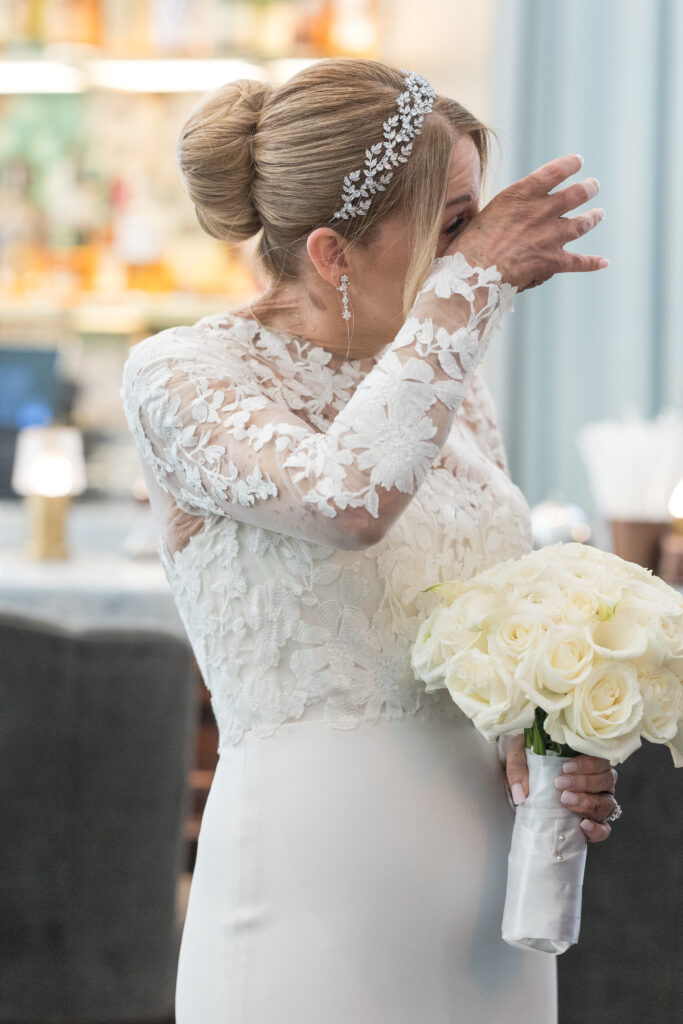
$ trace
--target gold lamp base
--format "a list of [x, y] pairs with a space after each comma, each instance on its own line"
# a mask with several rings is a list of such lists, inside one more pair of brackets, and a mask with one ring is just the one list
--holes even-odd
[[29, 522], [28, 556], [34, 560], [57, 559], [65, 559], [69, 557], [65, 536], [66, 518], [70, 501], [70, 496], [51, 497], [39, 495], [30, 495], [26, 497]]

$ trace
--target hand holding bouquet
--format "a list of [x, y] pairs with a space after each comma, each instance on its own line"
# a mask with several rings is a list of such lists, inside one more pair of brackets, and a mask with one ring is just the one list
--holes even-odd
[[503, 562], [465, 582], [451, 581], [428, 588], [444, 601], [423, 620], [412, 650], [412, 668], [429, 690], [446, 686], [455, 702], [491, 742], [506, 733], [525, 731], [529, 772], [529, 798], [518, 807], [509, 862], [503, 937], [512, 944], [559, 954], [578, 940], [580, 905], [586, 841], [574, 813], [565, 809], [552, 782], [566, 759], [581, 753], [607, 758], [613, 766], [620, 763], [641, 745], [641, 737], [669, 746], [676, 767], [683, 766], [683, 599], [675, 590], [643, 568], [592, 547], [571, 543], [546, 546], [519, 559]]

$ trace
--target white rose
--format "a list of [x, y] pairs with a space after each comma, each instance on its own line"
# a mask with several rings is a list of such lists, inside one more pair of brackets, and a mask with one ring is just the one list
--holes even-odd
[[479, 585], [487, 587], [497, 588], [508, 585], [510, 577], [516, 570], [520, 563], [516, 560], [512, 559], [508, 559], [492, 566], [476, 574], [472, 579]]
[[501, 614], [506, 610], [505, 598], [503, 593], [497, 591], [476, 587], [457, 596], [450, 606], [451, 613], [468, 629], [479, 631], [488, 626]]
[[643, 701], [638, 683], [638, 676], [634, 667], [621, 661], [605, 661], [601, 659], [594, 664], [592, 672], [574, 691], [570, 703], [548, 714], [544, 724], [545, 730], [555, 742], [567, 744], [577, 751], [608, 759], [612, 765], [620, 763], [641, 745], [640, 732], [643, 713]]
[[468, 630], [451, 605], [433, 610], [421, 624], [411, 648], [411, 664], [416, 677], [425, 682], [427, 691], [443, 688], [447, 662], [455, 654], [472, 646], [479, 639], [479, 632]]
[[572, 699], [572, 691], [589, 676], [593, 668], [595, 653], [590, 643], [587, 628], [555, 625], [544, 634], [541, 645], [530, 651], [518, 665], [515, 675], [517, 682], [534, 704], [549, 712], [568, 705]]
[[683, 719], [679, 723], [678, 731], [671, 741], [668, 742], [667, 745], [672, 755], [675, 767], [683, 767]]
[[683, 655], [683, 613], [675, 615], [665, 615], [655, 622], [654, 627], [657, 633], [660, 642], [667, 652], [667, 656], [675, 657], [679, 657]]
[[487, 654], [477, 648], [473, 648], [450, 660], [445, 677], [446, 685], [455, 703], [471, 719], [478, 730], [491, 742], [503, 733], [528, 727], [533, 723], [535, 708], [513, 681], [512, 667], [502, 659]]
[[552, 620], [519, 615], [512, 613], [500, 620], [491, 630], [488, 635], [488, 652], [516, 664], [530, 651], [540, 646], [547, 632], [553, 625]]
[[651, 742], [664, 742], [672, 740], [676, 735], [683, 712], [683, 687], [679, 679], [665, 666], [639, 676], [640, 689], [644, 705], [642, 728], [642, 735]]
[[538, 552], [533, 552], [518, 559], [508, 559], [478, 574], [477, 580], [495, 587], [507, 587], [512, 583], [533, 582], [545, 576], [547, 569], [545, 560], [539, 560], [534, 557]]
[[606, 660], [632, 661], [644, 654], [648, 647], [649, 639], [647, 630], [637, 622], [610, 620], [588, 624], [587, 633], [589, 642], [597, 653]]
[[565, 595], [566, 601], [564, 619], [569, 625], [582, 625], [597, 618], [601, 608], [601, 603], [594, 591], [584, 585], [568, 584]]

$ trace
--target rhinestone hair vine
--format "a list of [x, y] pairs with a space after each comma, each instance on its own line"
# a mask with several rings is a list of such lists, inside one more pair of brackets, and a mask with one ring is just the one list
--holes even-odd
[[[398, 112], [383, 123], [383, 139], [366, 150], [365, 167], [351, 172], [345, 177], [341, 197], [342, 207], [333, 214], [333, 219], [348, 219], [355, 216], [365, 216], [374, 194], [385, 190], [393, 175], [393, 168], [406, 162], [412, 151], [414, 138], [421, 133], [425, 114], [431, 112], [435, 97], [435, 91], [429, 82], [419, 74], [401, 69], [406, 75], [404, 82], [405, 89], [397, 98]], [[358, 184], [362, 173], [365, 179]]]

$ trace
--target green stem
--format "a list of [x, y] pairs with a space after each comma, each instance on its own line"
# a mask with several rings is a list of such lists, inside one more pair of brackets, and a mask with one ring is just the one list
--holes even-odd
[[549, 737], [544, 728], [546, 713], [542, 708], [536, 708], [534, 721], [532, 726], [524, 729], [525, 747], [534, 751], [537, 755], [546, 755], [547, 751], [551, 750], [564, 757], [572, 757], [578, 754], [569, 745], [557, 743]]

